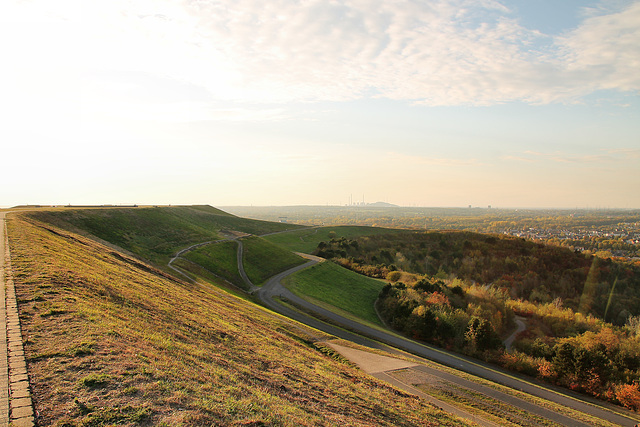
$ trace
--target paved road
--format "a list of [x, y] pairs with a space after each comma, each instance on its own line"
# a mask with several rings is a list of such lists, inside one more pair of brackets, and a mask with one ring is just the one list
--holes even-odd
[[[611, 406], [611, 408], [604, 407], [602, 403], [579, 396], [571, 396], [561, 391], [534, 384], [532, 380], [518, 378], [512, 373], [498, 369], [471, 359], [369, 327], [351, 319], [347, 319], [323, 308], [314, 305], [296, 296], [281, 284], [282, 278], [315, 264], [318, 261], [313, 260], [274, 276], [261, 288], [255, 293], [264, 304], [275, 311], [315, 328], [330, 334], [368, 347], [388, 350], [384, 343], [422, 357], [533, 395], [546, 399], [622, 426], [634, 426], [640, 419]], [[543, 408], [505, 394], [500, 392], [499, 399], [564, 425], [575, 426], [585, 425], [562, 414], [555, 413]], [[328, 324], [278, 303], [275, 298], [283, 298], [320, 316], [357, 333], [350, 332], [344, 329]], [[459, 377], [452, 376], [451, 380], [458, 383]]]
[[477, 416], [458, 407], [450, 404], [434, 397], [422, 391], [411, 384], [401, 381], [393, 376], [394, 371], [402, 370], [407, 371], [423, 366], [418, 363], [392, 357], [385, 356], [340, 345], [334, 342], [326, 341], [325, 344], [332, 348], [370, 375], [391, 384], [400, 389], [421, 397], [426, 401], [431, 403], [447, 412], [468, 420], [472, 421], [483, 427], [499, 427], [499, 425], [482, 417]]

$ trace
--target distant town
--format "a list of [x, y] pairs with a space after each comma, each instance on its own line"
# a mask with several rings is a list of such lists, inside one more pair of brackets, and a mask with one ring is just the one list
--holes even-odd
[[564, 246], [570, 246], [575, 250], [582, 252], [588, 250], [594, 252], [594, 249], [610, 252], [611, 256], [618, 257], [640, 259], [640, 223], [624, 223], [608, 227], [600, 227], [596, 229], [558, 229], [536, 228], [531, 227], [519, 229], [508, 229], [503, 231], [504, 234], [528, 239], [560, 244]]

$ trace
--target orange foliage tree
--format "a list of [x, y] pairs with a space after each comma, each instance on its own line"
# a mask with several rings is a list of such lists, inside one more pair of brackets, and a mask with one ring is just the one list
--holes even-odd
[[637, 381], [632, 384], [625, 384], [617, 386], [615, 392], [615, 396], [620, 403], [624, 406], [628, 408], [636, 411], [640, 410], [640, 385]]

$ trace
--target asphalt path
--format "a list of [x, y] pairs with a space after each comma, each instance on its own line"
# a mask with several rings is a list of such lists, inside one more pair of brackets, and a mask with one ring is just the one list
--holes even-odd
[[184, 277], [189, 281], [192, 281], [193, 279], [187, 275], [180, 269], [172, 265], [173, 262], [182, 255], [192, 250], [209, 244], [218, 243], [229, 240], [230, 239], [220, 239], [222, 240], [209, 241], [196, 244], [190, 246], [186, 248], [181, 250], [177, 253], [175, 255], [168, 263], [167, 266], [179, 274]]
[[250, 280], [244, 269], [243, 260], [243, 244], [242, 240], [238, 239], [237, 240], [238, 245], [237, 250], [237, 262], [239, 273], [246, 286], [248, 286], [249, 292], [252, 293], [259, 288]]
[[510, 351], [513, 343], [514, 342], [517, 335], [525, 330], [526, 330], [527, 326], [525, 322], [525, 319], [519, 316], [515, 316], [515, 321], [517, 325], [517, 329], [503, 342], [507, 351]]
[[[285, 277], [315, 264], [318, 261], [312, 260], [306, 263], [283, 272], [269, 279], [266, 284], [255, 293], [264, 305], [279, 313], [324, 332], [349, 341], [372, 348], [390, 350], [383, 343], [427, 359], [497, 383], [559, 404], [613, 423], [622, 426], [634, 426], [640, 419], [611, 406], [606, 408], [603, 403], [576, 395], [572, 396], [563, 391], [536, 384], [533, 379], [520, 378], [511, 373], [466, 357], [420, 343], [364, 325], [354, 320], [348, 319], [313, 304], [297, 296], [284, 287], [281, 282]], [[562, 414], [554, 412], [510, 395], [499, 392], [496, 398], [563, 425], [574, 426], [583, 426], [587, 425]], [[286, 300], [342, 327], [335, 326], [278, 303], [277, 298]], [[461, 378], [451, 374], [450, 382], [460, 383]], [[440, 372], [433, 369], [430, 373], [435, 374]]]

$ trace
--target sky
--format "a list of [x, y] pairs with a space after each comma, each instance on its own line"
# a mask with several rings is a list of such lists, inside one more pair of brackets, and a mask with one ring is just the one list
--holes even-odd
[[0, 4], [0, 172], [0, 207], [24, 204], [134, 204], [287, 205], [344, 205], [350, 201], [382, 201], [404, 206], [582, 208], [640, 208], [640, 1], [542, 0], [175, 0], [3, 0]]

